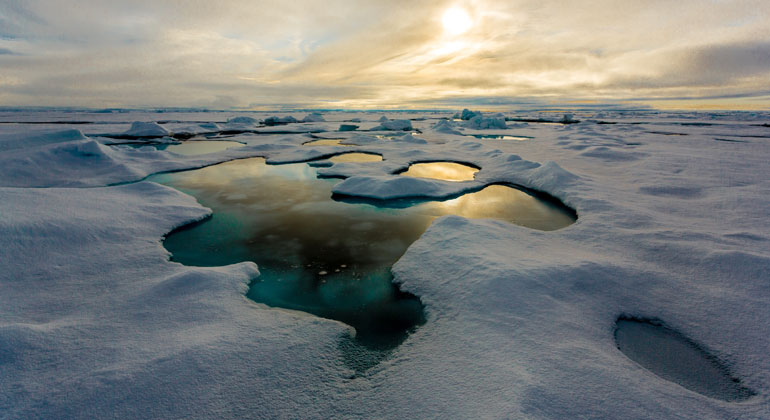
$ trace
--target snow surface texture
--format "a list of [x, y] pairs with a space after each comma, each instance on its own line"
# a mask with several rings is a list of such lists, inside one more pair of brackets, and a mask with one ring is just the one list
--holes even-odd
[[[274, 127], [293, 134], [244, 133], [230, 138], [247, 146], [206, 155], [186, 157], [163, 151], [106, 146], [115, 141], [97, 134], [124, 133], [132, 121], [158, 122], [158, 114], [137, 112], [108, 114], [2, 113], [0, 121], [94, 120], [91, 126], [0, 125], [0, 418], [525, 418], [548, 419], [577, 418], [770, 418], [770, 224], [766, 223], [770, 197], [768, 114], [702, 114], [602, 111], [602, 115], [573, 113], [577, 124], [517, 124], [493, 133], [535, 137], [527, 142], [474, 139], [464, 121], [440, 123], [452, 113], [391, 114], [379, 122], [373, 114], [327, 113], [313, 127], [330, 132], [355, 116], [364, 130], [407, 117], [422, 134], [381, 138], [356, 132], [326, 134], [358, 147], [300, 146], [312, 138], [301, 123]], [[167, 231], [210, 214], [190, 197], [170, 188], [140, 180], [151, 173], [200, 167], [238, 158], [265, 156], [271, 164], [323, 158], [349, 150], [382, 154], [383, 162], [333, 164], [320, 170], [324, 175], [348, 177], [334, 187], [336, 193], [380, 199], [416, 195], [445, 197], [504, 181], [551, 193], [578, 211], [578, 223], [559, 231], [541, 232], [496, 221], [445, 217], [438, 219], [392, 268], [397, 282], [424, 301], [428, 320], [386, 360], [362, 375], [354, 375], [341, 361], [340, 337], [350, 331], [343, 324], [297, 312], [268, 308], [244, 298], [248, 282], [259, 274], [252, 262], [217, 268], [186, 267], [169, 261], [160, 241]], [[669, 382], [633, 362], [617, 349], [613, 336], [616, 318], [623, 315], [661, 319], [722, 361], [757, 395], [739, 404], [712, 399]], [[411, 163], [440, 160], [466, 162], [482, 168], [473, 181], [449, 182], [394, 176]], [[224, 130], [228, 124], [248, 125], [253, 130], [272, 113], [163, 113], [168, 132], [207, 120]], [[508, 113], [504, 117], [545, 118], [549, 115]]]

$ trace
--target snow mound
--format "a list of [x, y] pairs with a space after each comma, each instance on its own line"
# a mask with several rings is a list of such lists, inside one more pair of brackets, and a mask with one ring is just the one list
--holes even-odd
[[552, 161], [547, 161], [534, 171], [533, 170], [532, 178], [540, 180], [541, 181], [537, 183], [541, 186], [545, 186], [546, 190], [553, 189], [562, 189], [567, 185], [573, 185], [580, 177], [564, 169], [556, 163]]
[[272, 116], [265, 119], [264, 122], [265, 125], [270, 126], [286, 124], [293, 123], [297, 123], [298, 121], [295, 117], [289, 116], [280, 117], [276, 116]]
[[323, 114], [317, 113], [312, 113], [305, 116], [302, 120], [302, 122], [324, 122], [326, 121], [322, 115]]
[[414, 130], [412, 126], [411, 121], [407, 120], [387, 120], [385, 121], [380, 121], [381, 123], [380, 125], [372, 128], [371, 131], [409, 131]]
[[454, 126], [447, 120], [441, 120], [431, 128], [436, 132], [447, 134], [462, 135], [462, 133], [454, 129]]
[[481, 130], [484, 129], [507, 129], [506, 123], [504, 118], [498, 117], [485, 117], [479, 113], [473, 117], [469, 120], [464, 123], [464, 126], [468, 128]]
[[149, 122], [135, 121], [127, 131], [120, 134], [125, 137], [146, 138], [163, 137], [172, 134], [167, 129], [154, 122]]
[[28, 134], [22, 134], [4, 135], [0, 136], [0, 151], [5, 151], [30, 147], [36, 147], [51, 144], [68, 142], [72, 141], [85, 140], [86, 138], [80, 130], [74, 129], [67, 129], [65, 130], [47, 131]]

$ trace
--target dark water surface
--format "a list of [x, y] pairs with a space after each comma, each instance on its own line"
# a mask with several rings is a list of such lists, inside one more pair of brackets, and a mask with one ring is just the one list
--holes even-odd
[[[155, 175], [148, 180], [172, 186], [196, 197], [201, 204], [213, 209], [213, 216], [205, 221], [176, 230], [167, 236], [163, 244], [173, 255], [172, 260], [191, 266], [218, 266], [251, 260], [258, 264], [261, 274], [250, 286], [247, 297], [270, 306], [299, 310], [343, 322], [356, 328], [356, 338], [342, 345], [349, 365], [361, 371], [375, 364], [402, 342], [413, 328], [425, 322], [422, 304], [416, 296], [401, 291], [393, 283], [390, 268], [421, 235], [437, 216], [452, 214], [475, 218], [487, 217], [500, 219], [538, 229], [550, 230], [571, 224], [575, 220], [568, 211], [507, 186], [494, 185], [452, 200], [422, 202], [406, 208], [386, 208], [368, 204], [333, 201], [331, 189], [338, 179], [318, 179], [316, 169], [306, 164], [267, 165], [262, 157], [224, 163], [196, 170]], [[358, 153], [336, 156], [339, 160], [355, 158]]]

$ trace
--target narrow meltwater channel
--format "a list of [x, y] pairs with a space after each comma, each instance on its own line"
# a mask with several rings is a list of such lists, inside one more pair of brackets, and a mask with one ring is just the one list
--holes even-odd
[[194, 196], [203, 205], [213, 209], [213, 216], [205, 221], [181, 228], [167, 235], [163, 245], [172, 253], [172, 260], [191, 266], [218, 266], [253, 260], [258, 264], [261, 274], [250, 286], [247, 297], [270, 306], [298, 310], [341, 321], [356, 328], [356, 338], [340, 343], [347, 365], [361, 372], [379, 362], [404, 340], [412, 329], [426, 322], [422, 304], [416, 296], [400, 291], [392, 281], [391, 267], [422, 234], [436, 217], [448, 214], [477, 218], [496, 218], [538, 229], [550, 230], [571, 224], [575, 220], [570, 211], [513, 188], [497, 185], [450, 200], [420, 202], [404, 208], [390, 208], [363, 203], [340, 202], [332, 199], [332, 186], [340, 180], [318, 178], [316, 169], [305, 163], [268, 166], [262, 157], [228, 162], [196, 170], [155, 175], [148, 180], [171, 186]]
[[510, 140], [523, 141], [532, 140], [534, 137], [517, 135], [495, 134], [472, 134], [471, 137], [478, 139], [504, 140]]
[[344, 139], [339, 138], [337, 139], [332, 139], [320, 138], [313, 140], [309, 141], [302, 144], [304, 146], [336, 146], [351, 147], [354, 145], [348, 144], [340, 144]]

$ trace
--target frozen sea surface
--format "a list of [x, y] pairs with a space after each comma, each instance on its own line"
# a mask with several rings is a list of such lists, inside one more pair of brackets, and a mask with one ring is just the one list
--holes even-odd
[[[770, 418], [770, 287], [770, 178], [766, 169], [770, 158], [770, 115], [761, 113], [679, 113], [611, 111], [575, 112], [569, 125], [552, 113], [505, 113], [507, 128], [484, 130], [451, 119], [455, 112], [386, 113], [384, 120], [410, 121], [413, 132], [383, 132], [383, 113], [327, 112], [311, 121], [268, 126], [263, 121], [302, 121], [308, 113], [3, 111], [0, 117], [0, 418], [292, 418], [693, 418]], [[563, 229], [545, 232], [496, 220], [446, 216], [436, 219], [395, 264], [391, 273], [404, 291], [420, 296], [427, 320], [383, 361], [362, 374], [346, 365], [339, 339], [351, 333], [345, 324], [299, 311], [271, 308], [246, 298], [249, 284], [260, 277], [259, 266], [250, 261], [215, 267], [190, 267], [171, 261], [161, 242], [168, 232], [212, 214], [189, 194], [143, 179], [155, 173], [187, 170], [250, 157], [264, 157], [268, 163], [312, 162], [321, 177], [342, 178], [330, 192], [347, 200], [397, 200], [446, 199], [495, 184], [513, 184], [554, 196], [577, 211], [578, 222]], [[737, 384], [741, 398], [720, 398], [634, 359], [617, 347], [616, 331], [619, 317], [657, 320], [696, 347]], [[245, 146], [190, 157], [156, 149], [109, 146], [137, 121], [155, 123], [169, 135], [152, 141], [171, 143], [183, 138], [224, 136]], [[400, 176], [413, 162], [462, 162], [480, 168], [472, 180], [460, 182]], [[328, 160], [345, 151], [382, 157], [370, 162]], [[522, 141], [470, 137], [485, 133], [530, 138]], [[343, 140], [340, 145], [304, 144], [315, 139], [311, 135]], [[338, 131], [341, 124], [355, 120], [356, 131]]]
[[571, 210], [509, 186], [493, 185], [445, 201], [400, 201], [378, 206], [363, 201], [333, 200], [331, 190], [337, 179], [319, 179], [315, 168], [305, 163], [266, 165], [262, 158], [231, 161], [196, 170], [158, 174], [147, 180], [172, 186], [197, 198], [200, 203], [214, 210], [213, 216], [203, 222], [184, 227], [167, 235], [163, 245], [172, 253], [172, 260], [191, 266], [222, 266], [243, 261], [256, 261], [262, 274], [250, 284], [248, 297], [273, 307], [294, 309], [341, 321], [355, 328], [355, 342], [366, 349], [355, 349], [356, 358], [346, 352], [345, 359], [358, 370], [368, 369], [385, 357], [406, 338], [408, 332], [425, 322], [422, 304], [418, 297], [402, 292], [393, 284], [390, 268], [437, 217], [450, 214], [471, 218], [492, 218], [536, 229], [553, 230], [566, 227], [575, 221]]

